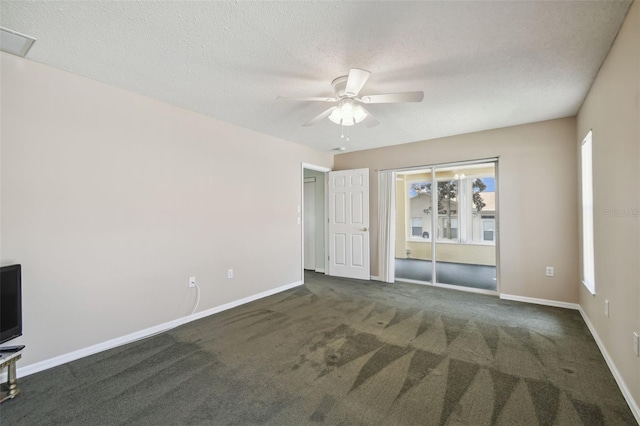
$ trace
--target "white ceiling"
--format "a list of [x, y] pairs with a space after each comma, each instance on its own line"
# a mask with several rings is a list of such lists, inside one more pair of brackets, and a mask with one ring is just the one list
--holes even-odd
[[[630, 6], [631, 1], [441, 1], [419, 2], [379, 1], [339, 2], [252, 2], [134, 1], [29, 2], [1, 0], [1, 26], [38, 38], [27, 58], [268, 134], [326, 151], [345, 145], [348, 151], [398, 144], [575, 115], [612, 43]], [[426, 94], [423, 103], [367, 105], [382, 124], [368, 129], [361, 124], [347, 128], [348, 143], [340, 138], [341, 127], [326, 120], [312, 128], [300, 125], [327, 108], [325, 103], [295, 103], [276, 100], [277, 96], [333, 96], [330, 81], [348, 73], [349, 68], [363, 68], [373, 73], [360, 95], [421, 90]]]

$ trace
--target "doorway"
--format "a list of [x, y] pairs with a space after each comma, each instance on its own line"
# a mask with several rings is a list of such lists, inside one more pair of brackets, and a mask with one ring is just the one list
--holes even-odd
[[298, 206], [298, 224], [302, 225], [301, 240], [301, 279], [304, 283], [304, 272], [308, 270], [335, 276], [370, 280], [369, 223], [369, 169], [361, 169], [333, 171], [327, 168], [302, 163], [301, 172], [301, 191], [302, 205]]
[[302, 207], [301, 211], [302, 233], [302, 269], [321, 273], [325, 273], [326, 269], [326, 214], [325, 197], [326, 175], [330, 169], [307, 164], [303, 164], [302, 171]]
[[498, 233], [497, 219], [498, 215], [497, 200], [497, 159], [491, 159], [396, 171], [395, 280], [406, 281], [494, 294], [498, 291], [498, 268], [497, 253]]

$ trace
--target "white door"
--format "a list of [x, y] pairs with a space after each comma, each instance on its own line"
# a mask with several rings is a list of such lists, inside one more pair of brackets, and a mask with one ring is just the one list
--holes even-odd
[[336, 276], [370, 280], [369, 227], [369, 169], [357, 169], [353, 170], [329, 172], [329, 274]]
[[315, 270], [316, 250], [315, 251], [316, 241], [315, 236], [316, 232], [315, 213], [315, 198], [316, 200], [315, 189], [316, 183], [315, 178], [311, 178], [308, 182], [305, 178], [304, 187], [304, 265], [304, 269]]

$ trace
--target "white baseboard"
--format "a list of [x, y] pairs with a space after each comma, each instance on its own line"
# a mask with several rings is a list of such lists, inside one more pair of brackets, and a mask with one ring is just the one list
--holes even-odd
[[575, 303], [564, 302], [546, 299], [541, 299], [500, 293], [500, 299], [536, 304], [569, 309], [577, 310], [579, 309], [579, 305]]
[[394, 282], [402, 282], [414, 284], [424, 285], [428, 286], [432, 286], [432, 284], [428, 282], [416, 280], [405, 278], [396, 278], [395, 277]]
[[[113, 339], [65, 354], [29, 365], [17, 369], [17, 374], [18, 378], [26, 376], [94, 354], [152, 336], [190, 322], [263, 298], [298, 286], [303, 285], [303, 281], [298, 281], [293, 283], [282, 286], [222, 305], [184, 317], [151, 327]], [[2, 382], [6, 382], [6, 372], [0, 375]]]
[[481, 289], [456, 285], [438, 283], [434, 285], [430, 282], [423, 281], [410, 279], [406, 278], [395, 278], [395, 282], [402, 282], [414, 284], [422, 285], [434, 288], [438, 288], [449, 289], [457, 291], [479, 294], [494, 296], [498, 295], [497, 291]]
[[323, 268], [317, 268], [316, 267], [315, 272], [319, 273], [323, 273], [323, 274], [325, 273], [325, 269]]
[[628, 388], [622, 376], [616, 367], [613, 361], [596, 331], [596, 329], [590, 321], [583, 309], [579, 306], [578, 310], [590, 331], [600, 350], [608, 366], [616, 381], [638, 424], [640, 424], [640, 409]]
[[498, 292], [494, 290], [489, 290], [476, 288], [457, 285], [445, 284], [441, 283], [437, 283], [432, 287], [439, 288], [443, 288], [453, 290], [485, 295], [496, 296], [498, 295]]
[[380, 277], [371, 275], [370, 278], [370, 280], [379, 281], [381, 281]]

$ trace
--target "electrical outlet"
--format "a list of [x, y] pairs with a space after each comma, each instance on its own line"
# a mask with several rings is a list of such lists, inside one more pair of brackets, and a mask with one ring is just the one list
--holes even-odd
[[196, 287], [196, 278], [195, 276], [191, 276], [190, 278], [189, 276], [188, 287]]
[[638, 332], [634, 332], [634, 337], [633, 344], [634, 352], [636, 356], [640, 356], [639, 341], [639, 336]]
[[549, 277], [553, 277], [554, 275], [554, 269], [553, 267], [547, 266], [546, 269], [546, 276]]
[[228, 280], [229, 279], [233, 278], [233, 273], [234, 275], [233, 269], [228, 269], [227, 276]]
[[609, 301], [607, 300], [605, 300], [605, 315], [608, 319], [609, 315]]

